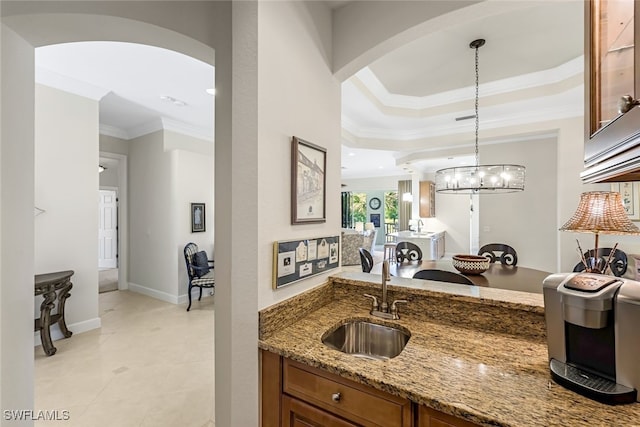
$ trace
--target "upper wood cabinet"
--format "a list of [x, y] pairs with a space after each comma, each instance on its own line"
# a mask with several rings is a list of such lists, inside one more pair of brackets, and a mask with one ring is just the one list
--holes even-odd
[[419, 216], [422, 218], [428, 218], [435, 217], [435, 186], [434, 182], [430, 181], [420, 181], [419, 194]]
[[623, 114], [618, 113], [621, 100], [625, 95], [635, 101], [640, 95], [640, 74], [638, 70], [640, 63], [640, 50], [634, 46], [640, 39], [640, 3], [633, 0], [585, 0], [585, 149], [584, 153], [585, 169], [581, 176], [584, 182], [627, 181], [634, 181], [640, 178], [640, 107], [635, 106]]

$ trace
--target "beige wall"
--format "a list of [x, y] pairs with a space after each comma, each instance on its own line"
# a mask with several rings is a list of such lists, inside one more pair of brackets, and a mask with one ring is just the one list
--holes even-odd
[[34, 355], [33, 324], [34, 224], [33, 216], [34, 200], [34, 108], [33, 101], [35, 97], [34, 76], [34, 49], [22, 38], [2, 23], [0, 30], [0, 177], [0, 363], [0, 408], [28, 409], [33, 407]]
[[[72, 332], [81, 332], [99, 327], [97, 291], [98, 287], [98, 134], [98, 102], [42, 85], [36, 85], [35, 110], [35, 205], [46, 211], [34, 218], [35, 230], [35, 274], [66, 270], [74, 270], [72, 295], [67, 302], [65, 315], [67, 324]], [[39, 317], [39, 301], [36, 299], [36, 308]]]
[[129, 150], [129, 141], [107, 135], [101, 134], [99, 136], [99, 148], [101, 152], [105, 152], [123, 155], [127, 155]]
[[539, 269], [545, 271], [555, 271], [556, 255], [555, 239], [558, 232], [556, 217], [558, 195], [557, 190], [557, 143], [555, 137], [530, 141], [499, 144], [482, 147], [481, 156], [481, 163], [485, 164], [508, 163], [521, 164], [526, 167], [525, 191], [516, 193], [481, 195], [479, 205], [479, 246], [491, 243], [505, 243], [515, 248], [518, 254], [518, 265]]
[[[340, 235], [340, 84], [333, 76], [327, 62], [331, 49], [331, 13], [324, 5], [311, 2], [259, 2], [259, 10], [258, 124], [258, 155], [259, 159], [258, 182], [258, 251], [259, 267], [258, 283], [259, 309], [325, 282], [328, 274], [321, 274], [275, 291], [271, 290], [272, 254], [274, 241]], [[327, 177], [326, 224], [290, 225], [291, 139], [294, 135], [327, 149]]]

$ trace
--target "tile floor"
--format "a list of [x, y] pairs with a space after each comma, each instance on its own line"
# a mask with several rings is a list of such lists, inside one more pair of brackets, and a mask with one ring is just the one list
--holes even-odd
[[36, 427], [52, 426], [63, 427], [147, 427], [214, 427], [214, 382], [213, 297], [204, 298], [201, 302], [195, 301], [190, 312], [186, 312], [186, 306], [169, 304], [143, 295], [126, 291], [114, 291], [99, 295], [100, 313], [102, 328], [56, 341], [57, 354], [47, 358], [40, 347], [35, 347], [35, 410], [69, 410], [69, 421], [36, 421]]

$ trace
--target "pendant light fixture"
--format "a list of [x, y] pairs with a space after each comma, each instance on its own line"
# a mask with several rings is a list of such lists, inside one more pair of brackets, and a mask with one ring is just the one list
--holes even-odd
[[524, 190], [525, 174], [525, 167], [521, 165], [505, 164], [480, 165], [478, 144], [479, 122], [478, 106], [479, 102], [479, 82], [478, 49], [485, 44], [485, 39], [478, 39], [470, 42], [470, 48], [475, 49], [475, 165], [447, 168], [436, 171], [435, 175], [436, 191], [441, 193], [462, 194], [508, 193]]

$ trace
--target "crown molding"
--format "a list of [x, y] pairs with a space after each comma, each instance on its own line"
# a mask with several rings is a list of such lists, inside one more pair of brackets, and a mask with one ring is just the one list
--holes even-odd
[[141, 125], [127, 129], [123, 129], [116, 127], [103, 124], [99, 125], [100, 134], [114, 137], [125, 140], [129, 140], [162, 130], [167, 130], [196, 138], [213, 142], [213, 130], [208, 132], [200, 127], [192, 125], [172, 119], [162, 117], [150, 121]]
[[73, 79], [45, 68], [37, 66], [35, 68], [35, 83], [47, 86], [66, 92], [98, 101], [101, 99], [111, 91], [102, 87], [97, 86], [75, 79]]
[[162, 125], [164, 129], [176, 132], [182, 134], [209, 141], [213, 142], [214, 138], [213, 129], [206, 129], [202, 127], [193, 125], [172, 119], [164, 117], [160, 120], [162, 120]]
[[[504, 127], [576, 117], [584, 115], [583, 105], [581, 101], [582, 87], [578, 87], [564, 93], [552, 96], [531, 99], [485, 108], [483, 116], [487, 118], [487, 112], [491, 110], [490, 119], [482, 119], [480, 124], [481, 130], [494, 129]], [[361, 126], [355, 121], [344, 115], [342, 115], [342, 126], [350, 135], [350, 145], [354, 146], [354, 140], [361, 139], [368, 139], [392, 141], [411, 141], [473, 131], [475, 123], [471, 121], [463, 122], [455, 122], [453, 115], [429, 117], [429, 123], [410, 129], [373, 128]]]
[[125, 130], [116, 127], [103, 124], [99, 124], [99, 132], [100, 134], [109, 136], [124, 140], [130, 139], [128, 134]]
[[[475, 98], [474, 86], [470, 86], [423, 97], [394, 94], [388, 91], [368, 66], [356, 73], [352, 79], [357, 80], [362, 84], [354, 84], [359, 90], [363, 91], [363, 86], [368, 93], [363, 92], [365, 96], [375, 98], [382, 106], [417, 110], [432, 108], [449, 104], [453, 98], [457, 102]], [[483, 97], [503, 94], [558, 83], [584, 72], [584, 56], [579, 56], [555, 68], [480, 84], [479, 87]]]

